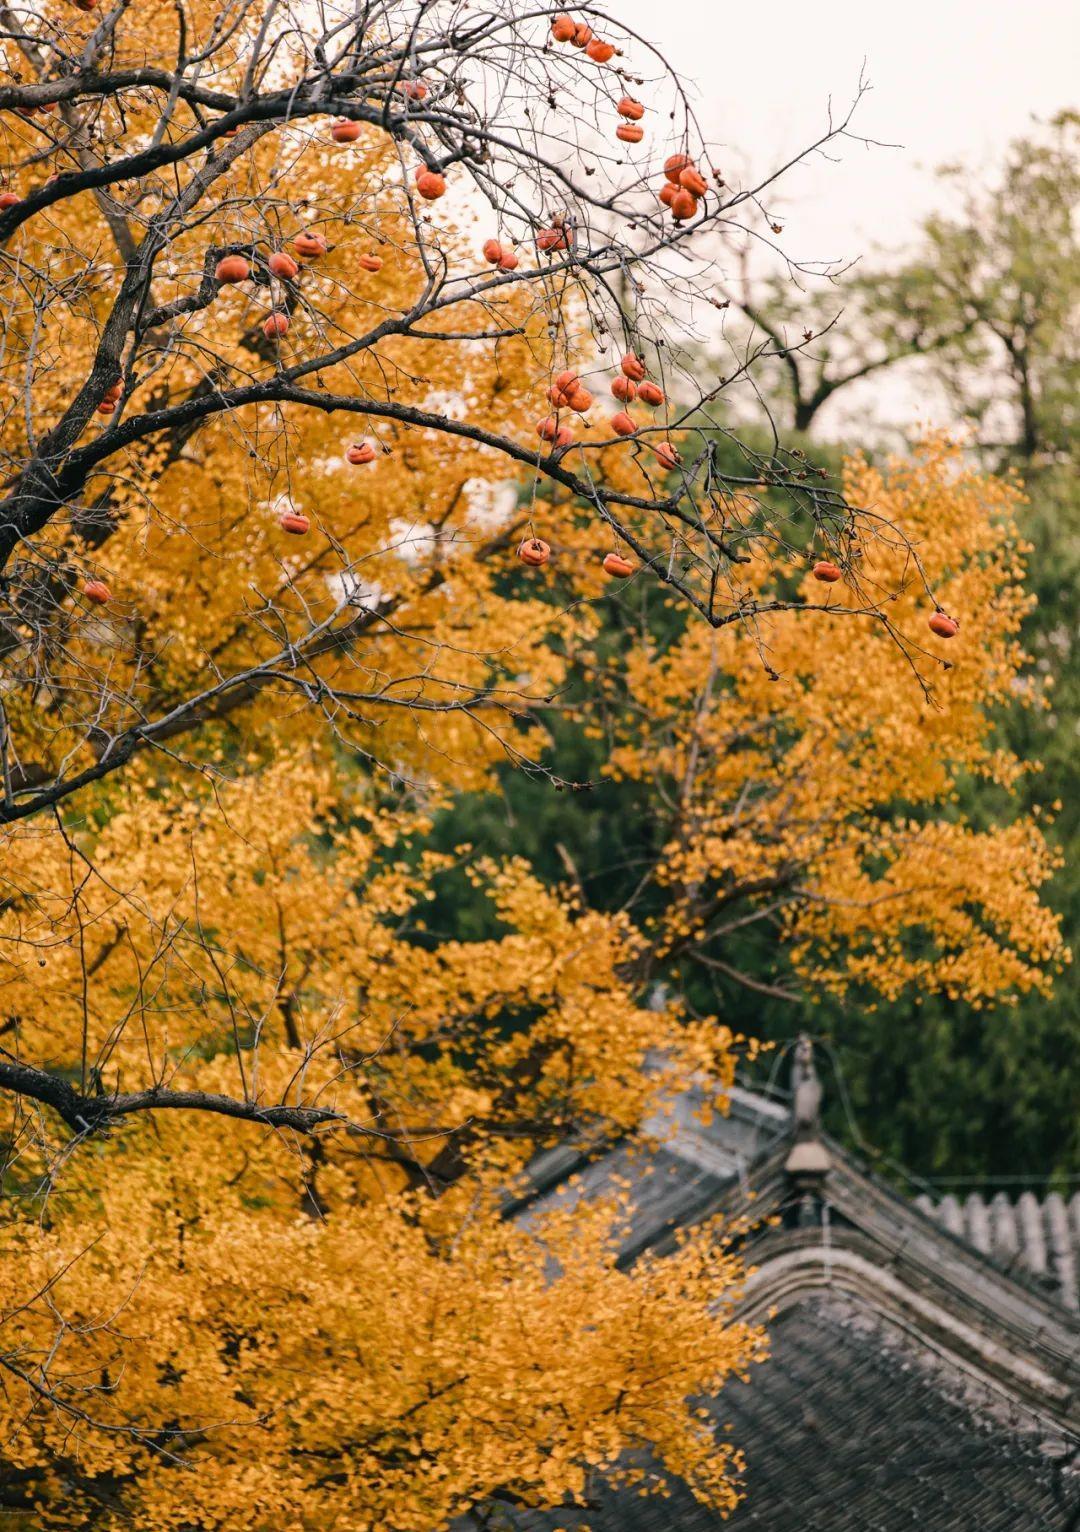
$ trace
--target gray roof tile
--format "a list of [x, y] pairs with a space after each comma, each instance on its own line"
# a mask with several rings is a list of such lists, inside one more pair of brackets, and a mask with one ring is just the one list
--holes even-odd
[[972, 1193], [961, 1202], [950, 1193], [936, 1202], [925, 1193], [914, 1199], [917, 1206], [952, 1233], [964, 1239], [1008, 1270], [1020, 1268], [1039, 1280], [1064, 1305], [1074, 1311], [1080, 1310], [1080, 1193], [1074, 1195], [1068, 1205], [1058, 1192], [1051, 1192], [1041, 1200], [1029, 1189], [1013, 1201], [1002, 1191], [987, 1202], [979, 1193]]
[[[746, 1455], [745, 1501], [726, 1523], [701, 1507], [682, 1483], [672, 1484], [670, 1498], [648, 1498], [599, 1486], [589, 1511], [511, 1512], [484, 1525], [522, 1532], [575, 1532], [585, 1524], [595, 1532], [1080, 1532], [1080, 1461], [1075, 1440], [1058, 1440], [1052, 1414], [1029, 1413], [1007, 1389], [980, 1382], [930, 1335], [885, 1317], [866, 1296], [805, 1293], [770, 1323], [771, 1358], [753, 1371], [748, 1385], [732, 1381], [709, 1405], [718, 1431], [727, 1431]], [[792, 1125], [788, 1110], [745, 1091], [734, 1092], [729, 1115], [701, 1122], [693, 1087], [673, 1099], [651, 1142], [617, 1145], [595, 1160], [545, 1158], [514, 1214], [527, 1223], [547, 1208], [626, 1189], [631, 1205], [622, 1256], [628, 1261], [651, 1243], [663, 1250], [665, 1230], [692, 1223], [736, 1187], [762, 1192], [757, 1178], [777, 1174]], [[1034, 1282], [1073, 1311], [1080, 1309], [1080, 1197], [983, 1195], [916, 1197], [916, 1205], [942, 1228], [1024, 1281], [1012, 1285], [1045, 1318], [1054, 1306], [1030, 1294]], [[936, 1249], [945, 1243], [912, 1216], [908, 1200], [886, 1187], [907, 1221]], [[855, 1167], [872, 1202], [884, 1189]], [[846, 1161], [839, 1149], [831, 1174], [839, 1176]]]
[[771, 1327], [771, 1359], [753, 1369], [748, 1383], [731, 1382], [709, 1405], [716, 1427], [746, 1452], [745, 1499], [728, 1522], [704, 1509], [681, 1483], [673, 1484], [670, 1498], [660, 1499], [601, 1488], [588, 1512], [513, 1513], [509, 1523], [520, 1532], [573, 1531], [586, 1524], [595, 1532], [916, 1532], [1068, 1532], [1080, 1510], [1080, 1484], [1056, 1441], [1029, 1435], [969, 1394], [962, 1395], [931, 1357], [851, 1302], [811, 1298], [784, 1313]]

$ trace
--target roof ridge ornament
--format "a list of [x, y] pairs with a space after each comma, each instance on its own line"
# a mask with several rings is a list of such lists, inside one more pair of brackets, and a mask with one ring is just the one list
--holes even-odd
[[822, 1139], [820, 1112], [823, 1090], [815, 1067], [812, 1041], [808, 1034], [800, 1033], [794, 1050], [791, 1075], [792, 1099], [791, 1128], [792, 1144], [784, 1165], [785, 1172], [794, 1180], [808, 1190], [822, 1180], [830, 1168], [830, 1158]]

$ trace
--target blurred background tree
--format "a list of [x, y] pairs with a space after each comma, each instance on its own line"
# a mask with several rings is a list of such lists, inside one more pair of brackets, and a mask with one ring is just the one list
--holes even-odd
[[[1021, 527], [1031, 545], [1027, 584], [1037, 599], [1021, 630], [1037, 676], [1050, 682], [1048, 709], [1011, 709], [1001, 716], [1002, 740], [1023, 759], [1043, 764], [1020, 788], [1028, 806], [1054, 810], [1050, 835], [1063, 857], [1047, 898], [1063, 917], [1066, 939], [1075, 943], [1080, 917], [1080, 812], [1074, 766], [1080, 727], [1080, 517], [1078, 407], [1080, 385], [1080, 116], [1070, 111], [1012, 146], [1004, 164], [989, 176], [968, 166], [948, 166], [940, 172], [950, 211], [927, 218], [912, 254], [854, 273], [797, 314], [804, 327], [820, 329], [843, 308], [842, 341], [829, 334], [813, 358], [795, 358], [774, 378], [782, 412], [823, 444], [837, 440], [824, 405], [870, 372], [905, 372], [910, 384], [945, 399], [950, 414], [969, 428], [974, 456], [994, 472], [1019, 474], [1031, 501]], [[856, 1118], [883, 1151], [923, 1174], [1001, 1176], [1075, 1173], [1080, 1159], [1080, 1012], [1075, 981], [1068, 975], [1049, 997], [1028, 996], [1014, 1009], [975, 1014], [963, 1004], [924, 1001], [915, 1027], [904, 1004], [877, 1016], [846, 1010], [820, 1018], [845, 1076]], [[791, 320], [791, 294], [774, 285], [748, 316], [779, 333]], [[991, 817], [1001, 802], [973, 782], [964, 793], [965, 807]], [[791, 1031], [779, 1017], [769, 1017], [774, 1036]], [[834, 1096], [834, 1127], [848, 1131]]]

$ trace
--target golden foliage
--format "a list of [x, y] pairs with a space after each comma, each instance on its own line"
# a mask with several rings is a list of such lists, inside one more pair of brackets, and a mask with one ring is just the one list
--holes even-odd
[[[779, 609], [717, 634], [695, 624], [663, 654], [641, 645], [628, 658], [627, 685], [634, 703], [610, 768], [619, 775], [667, 781], [668, 831], [656, 874], [670, 896], [654, 934], [669, 952], [690, 950], [722, 928], [741, 898], [771, 906], [809, 988], [842, 991], [857, 983], [871, 996], [935, 990], [981, 1002], [1049, 983], [1049, 971], [1064, 958], [1057, 920], [1037, 899], [1054, 861], [1035, 823], [971, 824], [959, 806], [958, 787], [973, 775], [1008, 790], [1024, 766], [997, 746], [994, 709], [1015, 701], [1037, 706], [1040, 699], [1021, 678], [1022, 552], [1013, 520], [1021, 497], [1014, 486], [976, 472], [957, 445], [938, 438], [883, 470], [856, 460], [848, 466], [847, 493], [911, 540], [856, 551], [828, 603], [851, 609], [889, 597], [860, 618], [808, 617], [801, 604], [821, 602], [821, 587], [803, 572], [795, 604], [785, 598], [776, 564], [758, 558], [746, 576], [756, 590], [775, 595]], [[947, 610], [961, 615], [960, 635], [948, 647], [926, 632], [927, 584]]]
[[[738, 1265], [711, 1241], [701, 1240], [629, 1277], [614, 1270], [610, 1214], [601, 1208], [528, 1231], [500, 1220], [474, 1186], [435, 1200], [421, 1194], [358, 1197], [355, 1167], [340, 1165], [324, 1178], [342, 1187], [323, 1219], [302, 1216], [295, 1197], [295, 1150], [283, 1142], [202, 1119], [197, 1128], [162, 1116], [100, 1153], [80, 1155], [42, 1232], [29, 1222], [5, 1232], [5, 1344], [31, 1374], [47, 1358], [50, 1376], [100, 1381], [92, 1403], [98, 1431], [44, 1409], [25, 1419], [27, 1394], [8, 1377], [9, 1465], [39, 1481], [42, 1526], [153, 1524], [159, 1528], [389, 1527], [439, 1526], [496, 1492], [541, 1506], [581, 1496], [592, 1472], [613, 1471], [626, 1447], [651, 1446], [655, 1465], [644, 1488], [660, 1489], [667, 1474], [684, 1476], [704, 1500], [722, 1510], [734, 1502], [732, 1448], [716, 1444], [685, 1397], [699, 1388], [715, 1389], [761, 1352], [761, 1337], [729, 1317], [738, 1282]], [[195, 1464], [196, 1476], [175, 1466], [178, 1455]], [[48, 1294], [26, 1304], [27, 1289], [36, 1285]]]
[[[164, 1108], [60, 1166], [16, 1134], [8, 1176], [3, 1340], [11, 1364], [5, 1410], [13, 1471], [32, 1473], [45, 1525], [125, 1525], [132, 1514], [162, 1527], [325, 1526], [433, 1527], [498, 1492], [539, 1505], [582, 1494], [588, 1472], [609, 1468], [628, 1445], [653, 1444], [658, 1473], [685, 1473], [709, 1504], [733, 1503], [730, 1449], [717, 1450], [687, 1399], [747, 1365], [761, 1337], [729, 1320], [738, 1266], [708, 1239], [631, 1277], [616, 1270], [612, 1208], [585, 1208], [528, 1230], [499, 1217], [500, 1190], [532, 1150], [579, 1126], [595, 1134], [635, 1128], [661, 1083], [648, 1058], [660, 1046], [681, 1073], [711, 1064], [719, 1092], [733, 1059], [725, 1030], [641, 1008], [618, 973], [635, 938], [624, 919], [583, 911], [538, 884], [525, 867], [477, 864], [506, 934], [494, 940], [424, 946], [421, 911], [442, 859], [406, 856], [407, 823], [348, 803], [330, 771], [282, 753], [277, 763], [223, 789], [179, 798], [132, 775], [97, 836], [17, 827], [6, 843], [5, 1000], [25, 1056], [81, 1070], [103, 1088], [198, 1091], [263, 1102], [305, 1099], [346, 1114], [354, 1130], [314, 1141]], [[196, 1513], [179, 1457], [199, 1467]], [[38, 1400], [19, 1374], [45, 1382], [53, 1401]], [[106, 1482], [124, 1487], [115, 1511], [102, 1504]]]
[[[43, 1526], [268, 1532], [281, 1526], [418, 1532], [499, 1497], [533, 1506], [581, 1501], [594, 1471], [658, 1492], [673, 1474], [721, 1514], [734, 1504], [738, 1452], [714, 1438], [693, 1403], [762, 1354], [762, 1338], [732, 1317], [740, 1269], [715, 1227], [628, 1274], [615, 1263], [621, 1207], [584, 1204], [528, 1226], [502, 1217], [506, 1197], [535, 1152], [569, 1138], [587, 1150], [640, 1129], [671, 1078], [706, 1077], [720, 1110], [740, 1039], [679, 1003], [644, 1004], [649, 967], [723, 942], [730, 921], [773, 918], [813, 987], [894, 995], [908, 985], [988, 1000], [1041, 984], [1062, 954], [1055, 920], [1037, 901], [1051, 861], [1034, 823], [970, 824], [957, 793], [974, 772], [1007, 794], [1021, 767], [994, 745], [993, 710], [1022, 693], [1017, 490], [977, 475], [942, 441], [887, 471], [851, 464], [844, 548], [843, 621], [802, 607], [827, 602], [759, 520], [775, 480], [655, 517], [665, 484], [639, 440], [590, 457], [613, 501], [521, 486], [554, 356], [598, 371], [609, 343], [573, 273], [453, 303], [450, 340], [403, 323], [429, 287], [475, 259], [472, 216], [418, 208], [396, 140], [370, 126], [344, 151], [317, 118], [248, 126], [189, 160], [56, 201], [19, 227], [3, 263], [3, 453], [16, 476], [68, 415], [157, 211], [215, 165], [213, 198], [177, 221], [145, 292], [150, 311], [125, 361], [125, 420], [162, 411], [167, 427], [123, 440], [19, 550], [4, 635], [5, 806], [29, 784], [89, 773], [81, 793], [0, 832], [1, 1067], [29, 1067], [7, 1133], [0, 1346], [9, 1477]], [[523, 860], [431, 851], [431, 818], [454, 792], [488, 786], [494, 762], [543, 751], [545, 709], [584, 665], [593, 690], [619, 709], [609, 771], [655, 787], [662, 911], [644, 925], [546, 885]], [[135, 89], [76, 120], [4, 113], [0, 141], [24, 196], [51, 175], [199, 130], [206, 111]], [[623, 678], [604, 650], [602, 553], [651, 527], [668, 540], [647, 578], [687, 565], [734, 593], [725, 626], [691, 623], [671, 643], [635, 633]], [[198, 298], [221, 248], [280, 249], [310, 225], [330, 244], [292, 293], [268, 276]], [[157, 0], [116, 13], [109, 68], [172, 68], [176, 11]], [[490, 896], [490, 934], [449, 941], [426, 918], [442, 881], [464, 870]], [[212, 414], [202, 406], [318, 352], [303, 401], [264, 396]], [[251, 5], [216, 48], [214, 90], [239, 87], [264, 8]], [[934, 599], [962, 618], [946, 671], [924, 624]], [[527, 531], [553, 542], [552, 565], [524, 574], [514, 550]], [[188, 51], [208, 43], [219, 7], [185, 4]], [[82, 46], [97, 22], [50, 4], [44, 16]], [[114, 599], [92, 608], [77, 592], [87, 573], [106, 577]], [[379, 448], [366, 467], [343, 456], [360, 434]], [[288, 334], [268, 341], [261, 322], [286, 305]], [[304, 542], [280, 527], [289, 508], [311, 519]], [[112, 425], [92, 414], [75, 452]], [[109, 750], [124, 736], [132, 756], [113, 774]], [[518, 459], [494, 451], [485, 433], [522, 447]]]

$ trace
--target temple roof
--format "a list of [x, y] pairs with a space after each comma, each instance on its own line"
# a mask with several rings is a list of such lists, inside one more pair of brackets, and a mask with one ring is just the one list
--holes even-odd
[[1070, 1470], [1067, 1444], [1060, 1436], [1033, 1434], [991, 1401], [958, 1387], [950, 1370], [874, 1317], [864, 1306], [835, 1298], [811, 1298], [791, 1308], [771, 1328], [771, 1358], [753, 1371], [749, 1383], [731, 1383], [709, 1404], [719, 1432], [745, 1450], [744, 1499], [727, 1522], [703, 1507], [679, 1484], [668, 1499], [600, 1489], [587, 1510], [514, 1516], [519, 1532], [572, 1532], [585, 1524], [594, 1532], [901, 1532], [1064, 1532], [1078, 1509], [1078, 1482]]
[[530, 1188], [511, 1211], [531, 1224], [547, 1209], [629, 1188], [632, 1204], [619, 1255], [627, 1268], [649, 1252], [661, 1258], [679, 1235], [717, 1213], [750, 1227], [741, 1240], [751, 1270], [740, 1314], [769, 1328], [772, 1357], [708, 1403], [717, 1423], [746, 1454], [745, 1500], [723, 1524], [679, 1485], [669, 1500], [599, 1490], [589, 1513], [513, 1514], [520, 1532], [544, 1532], [586, 1524], [599, 1532], [837, 1532], [1076, 1532], [1080, 1527], [1080, 1197], [1008, 1198], [905, 1196], [821, 1132], [820, 1090], [808, 1041], [802, 1041], [788, 1096], [734, 1088], [726, 1115], [710, 1114], [700, 1087], [677, 1088], [649, 1126], [650, 1140], [618, 1143], [591, 1159], [563, 1146], [533, 1162]]
[[[623, 1249], [626, 1264], [677, 1227], [691, 1224], [731, 1198], [732, 1187], [749, 1188], [780, 1145], [792, 1146], [794, 1129], [791, 1093], [772, 1090], [768, 1095], [740, 1086], [732, 1087], [726, 1115], [706, 1113], [704, 1091], [693, 1085], [676, 1093], [645, 1127], [655, 1136], [647, 1152], [639, 1143], [617, 1144], [593, 1160], [562, 1147], [539, 1157], [531, 1166], [532, 1196], [520, 1200], [521, 1216], [531, 1217], [549, 1207], [606, 1194], [628, 1179], [634, 1186], [634, 1211]], [[1000, 1271], [1049, 1296], [1074, 1313], [1080, 1311], [1080, 1191], [1067, 1200], [1054, 1190], [1040, 1198], [1028, 1189], [1012, 1200], [1001, 1191], [989, 1199], [976, 1191], [961, 1200], [951, 1193], [936, 1198], [927, 1190], [907, 1198], [821, 1132], [817, 1136], [832, 1161], [855, 1171], [988, 1259]]]

